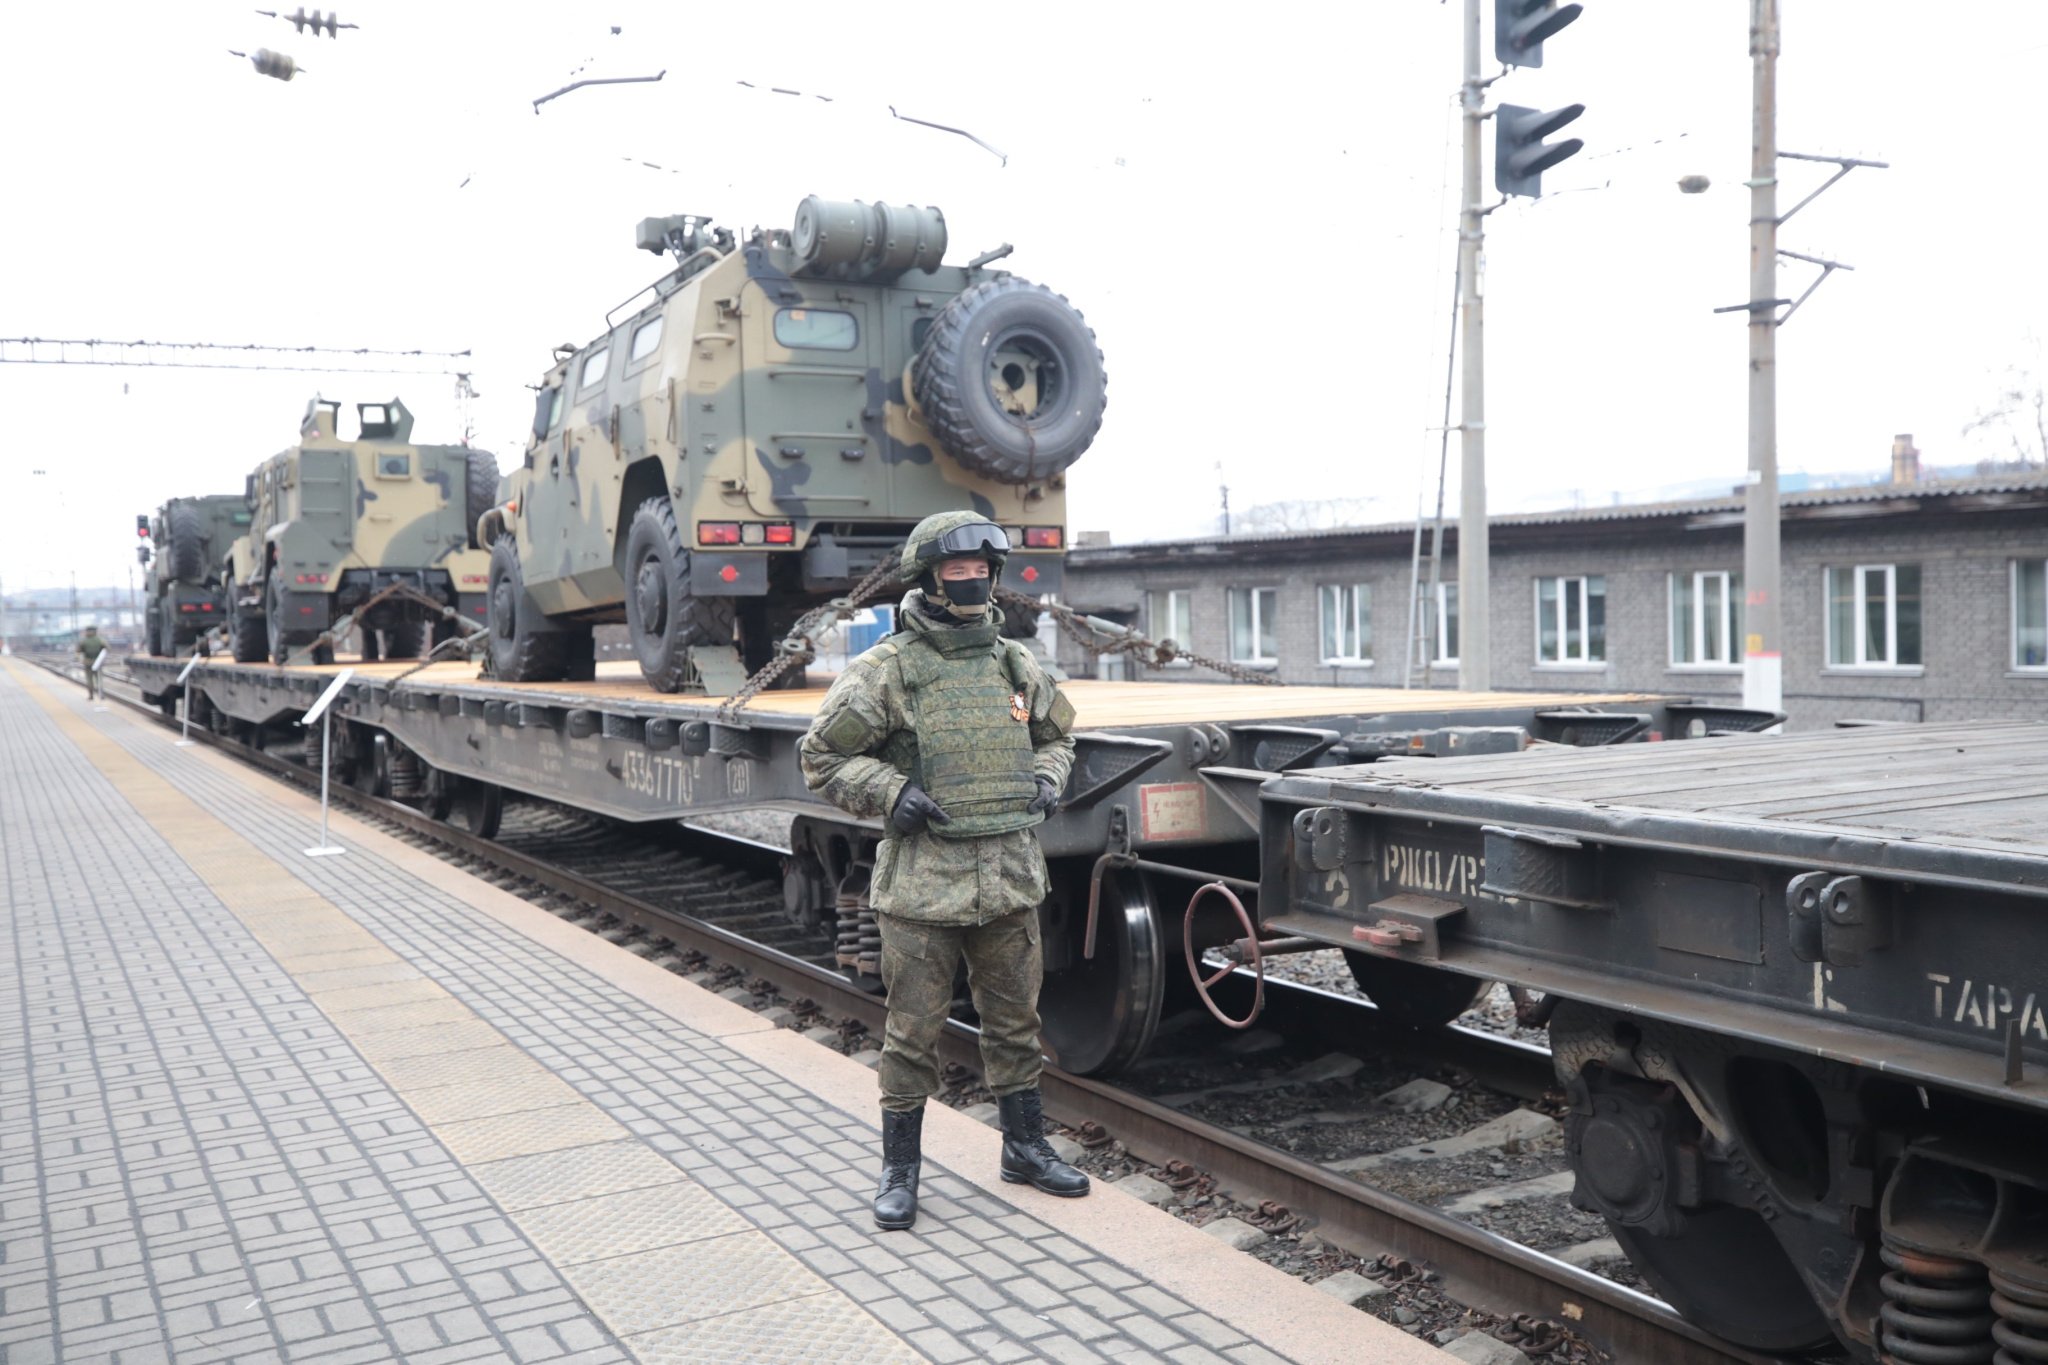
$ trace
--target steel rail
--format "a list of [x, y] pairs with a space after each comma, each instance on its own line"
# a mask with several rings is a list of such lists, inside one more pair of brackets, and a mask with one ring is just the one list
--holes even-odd
[[[1464, 1304], [1506, 1316], [1521, 1314], [1560, 1321], [1622, 1361], [1668, 1365], [1770, 1365], [1779, 1358], [1748, 1353], [1703, 1333], [1660, 1301], [1451, 1217], [1094, 1079], [1065, 1073], [1049, 1065], [1040, 1081], [1049, 1112], [1072, 1127], [1094, 1121], [1139, 1158], [1158, 1164], [1177, 1157], [1216, 1176], [1219, 1186], [1244, 1203], [1275, 1200], [1309, 1219], [1322, 1239], [1366, 1257], [1390, 1252], [1436, 1271], [1446, 1292]], [[341, 785], [332, 789], [341, 802], [552, 890], [588, 902], [625, 923], [738, 966], [793, 997], [807, 997], [881, 1035], [887, 1007], [840, 975], [686, 915], [658, 908], [627, 893], [434, 819], [408, 805]], [[203, 742], [301, 787], [314, 785], [305, 767], [201, 728], [192, 732]], [[951, 1020], [940, 1047], [946, 1059], [970, 1067], [979, 1061], [975, 1030]], [[111, 698], [166, 728], [175, 728], [163, 713], [137, 700]], [[58, 676], [71, 676], [65, 667], [33, 659]], [[1461, 1054], [1473, 1050], [1469, 1040], [1448, 1045]]]

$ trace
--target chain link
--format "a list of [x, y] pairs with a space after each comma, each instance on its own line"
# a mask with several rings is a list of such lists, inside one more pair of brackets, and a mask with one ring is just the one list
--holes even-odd
[[895, 583], [899, 574], [900, 546], [891, 550], [847, 595], [833, 599], [799, 617], [776, 647], [775, 656], [748, 678], [720, 707], [717, 716], [719, 723], [732, 724], [741, 708], [791, 670], [804, 667], [815, 660], [822, 637], [851, 618], [878, 594]]
[[1218, 673], [1233, 680], [1255, 685], [1274, 686], [1285, 685], [1275, 676], [1226, 661], [1213, 659], [1186, 649], [1171, 640], [1154, 641], [1133, 629], [1088, 616], [1056, 603], [1036, 601], [1011, 589], [997, 588], [995, 600], [1006, 609], [1051, 613], [1060, 630], [1091, 656], [1122, 654], [1136, 658], [1141, 665], [1159, 669], [1173, 662], [1184, 661]]

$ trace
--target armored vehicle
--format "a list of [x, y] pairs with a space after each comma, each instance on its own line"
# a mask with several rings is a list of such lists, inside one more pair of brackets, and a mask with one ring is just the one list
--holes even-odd
[[251, 512], [243, 496], [230, 494], [170, 499], [153, 514], [137, 515], [138, 559], [145, 569], [145, 650], [154, 655], [174, 655], [226, 621], [228, 604], [221, 567], [229, 545], [251, 524]]
[[[359, 438], [343, 441], [337, 434], [338, 403], [316, 397], [307, 407], [299, 443], [268, 459], [249, 477], [245, 501], [252, 523], [230, 549], [224, 562], [234, 656], [238, 662], [284, 661], [288, 650], [310, 644], [337, 620], [399, 582], [473, 619], [484, 620], [489, 557], [472, 540], [479, 518], [496, 500], [499, 473], [494, 455], [464, 446], [412, 444], [413, 417], [400, 400], [358, 405]], [[437, 617], [434, 611], [416, 600], [398, 594], [377, 602], [360, 621], [365, 657], [411, 658], [421, 653]], [[317, 661], [331, 660], [331, 645], [315, 650]]]
[[677, 262], [669, 274], [607, 315], [607, 330], [584, 346], [563, 346], [541, 383], [526, 459], [478, 533], [491, 548], [490, 645], [495, 673], [511, 682], [591, 676], [593, 624], [623, 621], [648, 683], [666, 692], [705, 684], [708, 670], [728, 679], [767, 662], [785, 631], [808, 608], [844, 594], [893, 557], [911, 526], [931, 512], [972, 508], [1011, 531], [1006, 585], [1033, 595], [1058, 591], [1065, 545], [1065, 473], [1094, 440], [1106, 403], [1106, 372], [1092, 331], [1061, 295], [989, 267], [1007, 246], [955, 267], [942, 265], [948, 233], [939, 209], [810, 199], [799, 205], [792, 230], [754, 230], [744, 241], [696, 214], [642, 220], [636, 245]]

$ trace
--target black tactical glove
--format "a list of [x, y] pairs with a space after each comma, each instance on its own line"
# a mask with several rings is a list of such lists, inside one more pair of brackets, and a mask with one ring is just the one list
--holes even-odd
[[914, 783], [905, 783], [891, 814], [890, 823], [897, 832], [904, 835], [913, 835], [923, 831], [931, 822], [941, 825], [950, 824], [951, 818], [939, 804]]
[[1026, 808], [1027, 813], [1036, 814], [1049, 811], [1057, 801], [1061, 790], [1048, 778], [1039, 774], [1035, 779], [1038, 787], [1037, 795], [1029, 802]]

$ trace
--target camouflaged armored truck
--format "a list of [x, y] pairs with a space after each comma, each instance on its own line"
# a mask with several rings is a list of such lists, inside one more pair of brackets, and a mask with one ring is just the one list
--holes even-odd
[[145, 650], [161, 656], [174, 655], [226, 620], [228, 604], [222, 567], [229, 545], [248, 528], [252, 515], [243, 496], [229, 494], [170, 499], [153, 514], [138, 514], [137, 530], [144, 543], [138, 546], [138, 559], [145, 569]]
[[[234, 542], [224, 565], [234, 657], [240, 662], [284, 661], [288, 650], [308, 645], [342, 617], [394, 583], [402, 582], [473, 620], [484, 620], [489, 555], [472, 541], [479, 517], [496, 501], [499, 473], [494, 455], [464, 446], [412, 444], [413, 417], [400, 400], [357, 405], [359, 436], [349, 441], [337, 436], [338, 403], [314, 398], [302, 423], [300, 442], [265, 461], [248, 479], [245, 502], [252, 518], [246, 534]], [[412, 658], [421, 654], [439, 615], [420, 603], [396, 596], [379, 603], [361, 621], [364, 657]], [[314, 661], [331, 662], [331, 646], [319, 647]]]
[[511, 682], [591, 676], [593, 624], [623, 621], [648, 683], [673, 692], [760, 667], [799, 614], [848, 590], [895, 553], [911, 526], [933, 511], [972, 509], [1011, 530], [1006, 585], [1032, 595], [1058, 591], [1065, 545], [1065, 473], [1094, 440], [1107, 401], [1104, 364], [1091, 329], [1063, 296], [987, 266], [1008, 248], [946, 267], [947, 225], [938, 209], [810, 199], [800, 204], [792, 230], [755, 230], [743, 241], [695, 214], [641, 221], [636, 245], [676, 259], [672, 272], [606, 316], [607, 330], [586, 345], [562, 347], [542, 382], [525, 460], [478, 533], [491, 548], [490, 647], [495, 674]]

